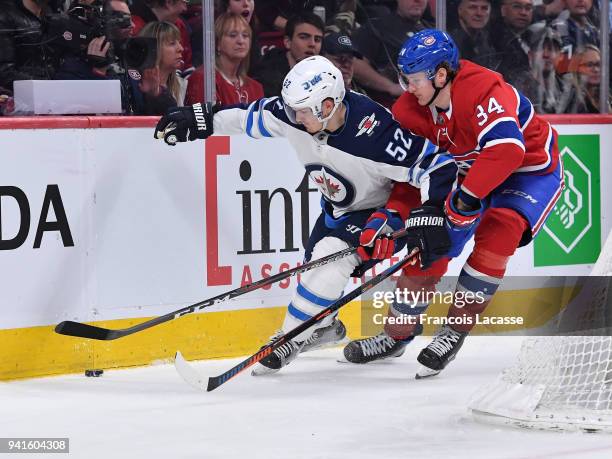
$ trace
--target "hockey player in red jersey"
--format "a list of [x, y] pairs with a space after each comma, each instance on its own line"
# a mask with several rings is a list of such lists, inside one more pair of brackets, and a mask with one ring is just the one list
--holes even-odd
[[[452, 154], [459, 168], [458, 187], [446, 198], [445, 209], [453, 245], [448, 257], [458, 256], [469, 239], [474, 236], [475, 246], [461, 272], [456, 290], [479, 293], [485, 301], [470, 303], [461, 308], [453, 305], [449, 308], [448, 322], [455, 325], [444, 325], [417, 357], [422, 366], [416, 377], [437, 375], [455, 356], [469, 331], [473, 328], [476, 314], [482, 313], [502, 281], [508, 261], [518, 247], [528, 244], [538, 232], [560, 195], [563, 185], [563, 174], [556, 141], [557, 134], [550, 124], [536, 115], [531, 102], [503, 79], [502, 75], [466, 60], [459, 60], [458, 49], [450, 36], [442, 31], [427, 29], [419, 32], [407, 40], [400, 52], [398, 61], [404, 93], [393, 106], [393, 114], [403, 127], [426, 138]], [[385, 326], [385, 331], [377, 336], [349, 343], [345, 349], [346, 360], [359, 363], [401, 354], [409, 338], [420, 332], [420, 325]], [[402, 289], [431, 291], [447, 269], [448, 259], [441, 259], [424, 272], [415, 266], [407, 267], [397, 286]], [[395, 302], [390, 309], [389, 316], [417, 315], [425, 311], [427, 304], [402, 304]], [[411, 191], [406, 191], [406, 201], [416, 203]]]

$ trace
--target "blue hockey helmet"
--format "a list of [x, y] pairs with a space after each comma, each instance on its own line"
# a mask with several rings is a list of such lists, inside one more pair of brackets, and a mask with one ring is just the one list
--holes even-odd
[[447, 62], [452, 70], [457, 70], [459, 66], [459, 52], [457, 46], [449, 34], [445, 32], [435, 29], [426, 29], [416, 33], [405, 42], [400, 51], [398, 57], [398, 66], [401, 72], [405, 74], [413, 74], [419, 72], [425, 72], [428, 79], [433, 79], [439, 64]]

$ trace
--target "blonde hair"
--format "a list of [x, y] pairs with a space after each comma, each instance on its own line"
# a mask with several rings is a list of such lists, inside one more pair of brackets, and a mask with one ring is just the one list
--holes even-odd
[[[215, 44], [220, 44], [224, 34], [234, 26], [237, 25], [242, 25], [249, 35], [250, 42], [249, 51], [250, 52], [252, 45], [252, 35], [253, 37], [252, 29], [244, 17], [240, 15], [229, 13], [222, 13], [215, 21]], [[241, 62], [238, 71], [238, 76], [243, 77], [247, 75], [249, 64], [249, 56], [247, 55]], [[215, 62], [218, 69], [220, 53], [217, 50]]]
[[[586, 106], [590, 105], [599, 112], [601, 111], [599, 101], [599, 85], [595, 85], [587, 84], [585, 74], [579, 69], [584, 62], [588, 52], [595, 52], [601, 61], [601, 51], [596, 45], [588, 44], [571, 58], [569, 69], [572, 76], [572, 84], [576, 93], [577, 103]], [[610, 101], [608, 101], [608, 108], [610, 108]]]
[[[174, 24], [164, 21], [154, 21], [146, 24], [137, 36], [144, 37], [155, 38], [157, 41], [157, 53], [156, 66], [160, 66], [163, 53], [163, 45], [168, 42], [175, 40], [176, 41], [180, 41], [181, 37], [179, 29]], [[181, 96], [180, 84], [176, 72], [171, 72], [166, 82], [162, 82], [177, 102], [180, 100]]]

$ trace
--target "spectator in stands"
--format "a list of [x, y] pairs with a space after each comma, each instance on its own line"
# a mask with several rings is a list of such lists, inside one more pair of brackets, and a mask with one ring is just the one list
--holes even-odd
[[[110, 75], [115, 75], [124, 72], [118, 68], [120, 64], [114, 51], [120, 48], [133, 33], [134, 26], [127, 0], [104, 0], [103, 9], [106, 23], [118, 23], [120, 27], [108, 30], [109, 36], [94, 37], [88, 45], [86, 54], [70, 54], [62, 56], [62, 62], [55, 75], [56, 79], [64, 80], [77, 79], [105, 79]], [[112, 64], [115, 68], [110, 68]], [[109, 21], [112, 17], [113, 21]]]
[[[217, 103], [223, 106], [238, 104], [247, 104], [264, 96], [263, 88], [261, 84], [247, 76], [249, 62], [248, 57], [251, 45], [252, 31], [244, 16], [230, 13], [224, 13], [215, 20], [216, 65], [215, 80]], [[189, 78], [187, 91], [186, 104], [191, 105], [198, 102], [204, 102], [204, 79], [203, 68], [201, 65]]]
[[221, 2], [222, 6], [225, 6], [225, 12], [242, 15], [250, 26], [251, 32], [251, 41], [249, 57], [249, 69], [253, 69], [257, 67], [261, 58], [260, 46], [257, 37], [259, 29], [257, 18], [254, 15], [255, 0], [222, 0]]
[[341, 33], [350, 36], [355, 28], [357, 5], [357, 0], [342, 0], [337, 3], [337, 8], [334, 15], [333, 15], [326, 28], [327, 31]]
[[0, 0], [0, 85], [11, 91], [15, 80], [48, 79], [52, 78], [59, 63], [56, 50], [44, 44], [43, 35], [41, 28], [41, 19], [46, 13], [50, 12], [46, 0]]
[[288, 19], [293, 16], [308, 12], [312, 12], [315, 5], [324, 7], [326, 14], [328, 20], [334, 16], [344, 3], [350, 3], [346, 0], [257, 0], [255, 7], [255, 13], [261, 26], [261, 32], [283, 31], [285, 30]]
[[[216, 0], [214, 6], [215, 10], [214, 12], [215, 20], [219, 16], [225, 13], [231, 13], [243, 16], [249, 24], [252, 32], [251, 45], [251, 50], [249, 60], [249, 68], [255, 68], [259, 61], [261, 56], [260, 49], [257, 38], [259, 28], [257, 23], [257, 19], [254, 15], [255, 0]], [[195, 68], [199, 67], [203, 62], [203, 31], [201, 25], [201, 17], [200, 22], [197, 28], [193, 28], [193, 32], [191, 37], [192, 55], [192, 61]]]
[[11, 114], [14, 110], [14, 103], [13, 94], [10, 90], [0, 87], [0, 116], [7, 115]]
[[502, 0], [500, 12], [501, 16], [491, 28], [491, 42], [497, 52], [498, 63], [494, 68], [503, 75], [506, 81], [514, 86], [531, 100], [535, 97], [536, 89], [536, 82], [532, 75], [529, 57], [531, 32], [528, 27], [532, 24], [534, 4], [533, 0]]
[[324, 24], [320, 17], [312, 13], [305, 12], [290, 18], [287, 22], [284, 39], [285, 49], [274, 48], [262, 57], [260, 64], [252, 73], [253, 77], [263, 84], [265, 97], [270, 97], [280, 94], [284, 77], [296, 63], [307, 57], [320, 54], [324, 30]]
[[537, 83], [537, 88], [534, 96], [530, 98], [537, 113], [563, 113], [567, 111], [568, 97], [567, 93], [571, 85], [571, 75], [567, 73], [561, 76], [556, 70], [561, 53], [561, 38], [552, 28], [541, 22], [531, 26], [530, 59], [533, 77]]
[[[573, 84], [576, 96], [572, 101], [566, 113], [600, 113], [600, 103], [599, 99], [601, 78], [601, 56], [599, 48], [588, 43], [581, 52], [575, 54], [570, 64], [570, 68], [573, 78]], [[607, 108], [608, 112], [611, 111], [610, 100], [608, 100]]]
[[230, 13], [235, 14], [242, 15], [249, 25], [251, 25], [251, 21], [254, 16], [253, 16], [255, 5], [255, 0], [221, 0], [220, 3], [221, 13]]
[[467, 59], [489, 68], [495, 69], [497, 61], [496, 51], [490, 41], [489, 30], [488, 26], [491, 12], [491, 5], [489, 0], [461, 0], [458, 6], [457, 13], [460, 26], [450, 31], [460, 51], [461, 58]]
[[183, 62], [181, 70], [185, 70], [192, 67], [192, 56], [190, 30], [186, 24], [180, 16], [187, 9], [186, 0], [133, 0], [131, 9], [133, 13], [132, 17], [135, 25], [134, 34], [138, 34], [145, 24], [150, 22], [161, 21], [169, 22], [175, 25], [180, 31], [180, 39], [183, 50]]
[[369, 96], [378, 102], [388, 107], [403, 93], [398, 81], [398, 75], [396, 65], [397, 56], [404, 41], [418, 31], [433, 26], [422, 19], [427, 6], [427, 0], [398, 0], [395, 12], [379, 17], [372, 18], [360, 28], [354, 31], [353, 38], [356, 47], [365, 58], [355, 61], [355, 79], [358, 84], [366, 88]]
[[544, 21], [548, 22], [552, 20], [557, 18], [561, 12], [565, 9], [565, 0], [543, 0], [545, 1], [534, 2], [534, 14], [533, 21], [536, 22]]
[[117, 24], [116, 28], [108, 28], [108, 36], [94, 37], [89, 44], [86, 53], [71, 54], [67, 53], [62, 56], [61, 63], [55, 75], [55, 79], [62, 80], [120, 79], [121, 84], [123, 112], [131, 115], [135, 109], [131, 83], [126, 70], [117, 55], [117, 50], [121, 49], [132, 34], [134, 26], [128, 5], [126, 0], [104, 0], [103, 9], [106, 24]]
[[321, 54], [332, 62], [342, 73], [346, 90], [351, 90], [364, 93], [361, 88], [357, 88], [353, 81], [354, 67], [354, 62], [355, 58], [362, 59], [362, 55], [353, 47], [350, 37], [339, 33], [330, 33], [324, 37]]
[[580, 52], [589, 44], [599, 47], [600, 44], [599, 39], [598, 30], [591, 22], [588, 17], [593, 5], [592, 0], [565, 0], [567, 10], [567, 14], [561, 14], [552, 24], [553, 28], [558, 32], [562, 40], [562, 49], [566, 56], [568, 61], [572, 59], [574, 53]]
[[144, 69], [141, 75], [136, 72], [129, 72], [134, 86], [136, 109], [135, 114], [144, 115], [160, 115], [165, 113], [168, 108], [183, 105], [184, 93], [180, 78], [177, 73], [183, 64], [182, 54], [183, 50], [180, 31], [173, 23], [162, 21], [147, 23], [137, 36], [155, 38], [157, 42], [157, 59], [155, 67]]

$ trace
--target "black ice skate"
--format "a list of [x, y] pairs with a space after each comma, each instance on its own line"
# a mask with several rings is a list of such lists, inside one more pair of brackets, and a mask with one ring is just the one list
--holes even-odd
[[443, 325], [436, 333], [431, 343], [421, 351], [416, 360], [422, 365], [419, 369], [416, 375], [416, 379], [421, 379], [439, 374], [455, 357], [462, 345], [468, 333], [456, 331], [447, 325]]
[[319, 349], [326, 346], [336, 344], [342, 341], [346, 336], [346, 329], [343, 323], [339, 320], [336, 317], [333, 322], [328, 326], [316, 329], [313, 333], [305, 342], [301, 352], [307, 352], [313, 350]]
[[[281, 345], [268, 356], [258, 362], [252, 371], [252, 376], [257, 376], [279, 372], [277, 371], [286, 366], [297, 357], [305, 343], [289, 340], [289, 341]], [[269, 345], [273, 341], [284, 334], [282, 330], [279, 330], [272, 336], [266, 345]]]
[[344, 356], [348, 362], [362, 364], [391, 357], [398, 357], [403, 354], [407, 345], [414, 337], [410, 337], [407, 341], [397, 341], [383, 332], [378, 335], [371, 337], [350, 342], [344, 349]]

